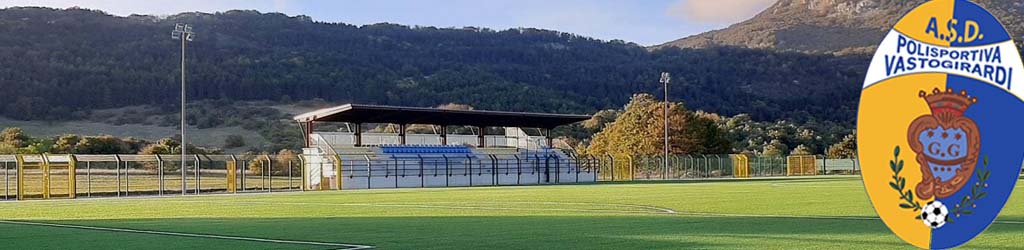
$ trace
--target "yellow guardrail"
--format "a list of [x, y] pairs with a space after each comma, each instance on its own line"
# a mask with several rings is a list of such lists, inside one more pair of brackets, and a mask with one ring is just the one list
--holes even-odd
[[730, 155], [733, 165], [733, 173], [734, 177], [739, 178], [751, 178], [751, 167], [749, 162], [749, 158], [745, 155], [741, 154]]
[[787, 157], [787, 176], [813, 176], [817, 175], [817, 170], [815, 162], [815, 157], [811, 155], [795, 155]]

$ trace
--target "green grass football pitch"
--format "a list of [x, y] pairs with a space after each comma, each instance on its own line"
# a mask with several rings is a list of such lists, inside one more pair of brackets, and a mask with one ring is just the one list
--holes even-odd
[[[580, 185], [298, 192], [266, 194], [214, 195], [195, 197], [121, 198], [9, 202], [0, 202], [0, 249], [354, 249], [364, 246], [386, 249], [895, 249], [911, 248], [893, 235], [876, 216], [859, 179], [847, 177], [772, 180], [611, 183]], [[1020, 249], [1024, 226], [1024, 198], [1019, 190], [1011, 199], [997, 222], [964, 249]]]

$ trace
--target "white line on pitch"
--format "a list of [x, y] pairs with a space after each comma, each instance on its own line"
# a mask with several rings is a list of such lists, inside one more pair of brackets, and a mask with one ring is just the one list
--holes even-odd
[[[532, 208], [496, 207], [480, 206], [463, 206], [431, 205], [423, 203], [410, 203], [402, 204], [390, 203], [386, 204], [364, 203], [318, 203], [296, 202], [276, 202], [242, 201], [211, 202], [207, 201], [180, 201], [185, 202], [209, 203], [265, 205], [270, 204], [299, 205], [332, 206], [353, 206], [386, 207], [421, 208], [430, 209], [451, 209], [484, 210], [527, 211], [552, 211], [575, 212], [597, 212], [610, 213], [672, 215], [691, 217], [734, 217], [757, 218], [796, 219], [854, 220], [863, 221], [881, 220], [877, 217], [825, 216], [803, 215], [771, 215], [716, 213], [686, 212], [678, 211], [666, 208], [639, 205], [621, 204], [585, 203], [535, 202], [519, 202], [525, 204], [533, 203], [537, 204], [594, 205], [603, 205], [649, 209], [655, 211], [636, 211], [601, 209], [584, 209]], [[1002, 224], [1017, 225], [1024, 224], [1024, 221], [997, 221], [992, 224]], [[513, 204], [518, 202], [492, 202], [489, 204], [499, 204], [504, 203]]]
[[[607, 203], [572, 202], [567, 202], [535, 201], [510, 201], [488, 202], [484, 202], [420, 202], [417, 204], [496, 204], [500, 205], [513, 204], [529, 204], [552, 205], [579, 205], [602, 206], [616, 207], [635, 208], [659, 211], [669, 214], [677, 213], [671, 209], [653, 206], [629, 204]], [[594, 209], [592, 210], [605, 211], [620, 211], [618, 210], [612, 210]]]
[[370, 249], [374, 246], [340, 243], [318, 242], [308, 241], [284, 240], [257, 238], [203, 234], [142, 230], [88, 226], [61, 224], [34, 222], [0, 220], [0, 224], [24, 225], [65, 228], [89, 230], [115, 232], [133, 233], [185, 237], [204, 238], [230, 240], [270, 243], [302, 245], [336, 247], [342, 247], [335, 249], [342, 250], [347, 250]]
[[432, 205], [421, 203], [320, 203], [298, 202], [271, 202], [249, 201], [188, 201], [182, 200], [173, 202], [192, 203], [209, 203], [232, 204], [267, 205], [289, 205], [322, 206], [352, 206], [375, 207], [394, 207], [411, 208], [434, 209], [453, 209], [476, 210], [492, 210], [515, 211], [551, 211], [574, 212], [588, 212], [611, 213], [634, 214], [675, 214], [674, 210], [656, 207], [635, 205], [609, 204], [588, 204], [591, 205], [604, 205], [648, 209], [649, 211], [614, 210], [610, 209], [584, 209], [562, 208], [525, 208], [503, 207], [479, 206]]

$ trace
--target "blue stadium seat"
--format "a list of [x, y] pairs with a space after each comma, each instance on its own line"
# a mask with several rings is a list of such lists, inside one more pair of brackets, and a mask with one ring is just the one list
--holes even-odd
[[472, 154], [472, 152], [468, 147], [460, 145], [386, 145], [382, 145], [381, 147], [383, 154], [390, 154], [397, 157], [397, 156], [408, 157], [410, 156], [415, 157], [422, 155], [432, 156], [449, 155], [456, 155], [463, 156], [467, 154]]

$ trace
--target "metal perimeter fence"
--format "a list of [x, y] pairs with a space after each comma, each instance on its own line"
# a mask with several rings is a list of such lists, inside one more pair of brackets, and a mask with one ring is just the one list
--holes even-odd
[[302, 189], [301, 169], [298, 156], [293, 159], [282, 159], [264, 155], [189, 155], [183, 165], [180, 155], [0, 155], [0, 166], [3, 170], [1, 185], [4, 200], [97, 197], [116, 197], [166, 195], [189, 195], [215, 193], [294, 191]]
[[[310, 169], [310, 156], [260, 155], [189, 155], [184, 163], [179, 155], [0, 155], [0, 166], [3, 170], [1, 182], [3, 200], [180, 195], [295, 191], [361, 188], [392, 188], [438, 186], [519, 185], [607, 181], [668, 180], [833, 174], [858, 174], [860, 169], [854, 159], [829, 159], [822, 156], [757, 157], [742, 155], [693, 155], [616, 157], [610, 156], [527, 157], [487, 155], [464, 159], [428, 157], [401, 159], [382, 159], [369, 156], [338, 155], [326, 158], [332, 167]], [[334, 179], [322, 179], [326, 171], [337, 171]]]
[[851, 174], [860, 174], [860, 167], [856, 159], [831, 159], [821, 155], [799, 155], [780, 157], [754, 156], [732, 154], [734, 155], [671, 155], [667, 157], [662, 156], [588, 157], [599, 165], [599, 181], [663, 180], [703, 179], [712, 178], [740, 178], [786, 176], [801, 176]]

